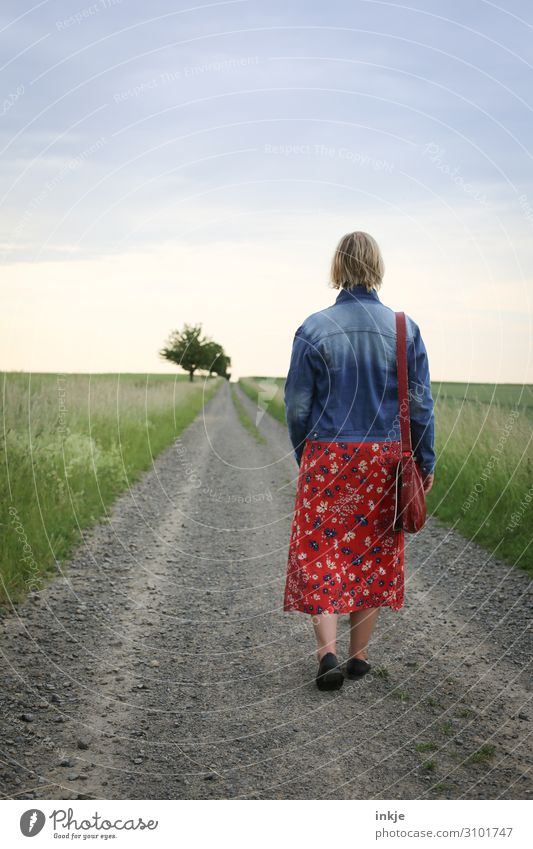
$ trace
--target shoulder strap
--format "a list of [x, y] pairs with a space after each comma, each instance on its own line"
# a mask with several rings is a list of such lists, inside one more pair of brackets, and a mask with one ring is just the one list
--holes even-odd
[[408, 380], [407, 357], [406, 332], [406, 320], [404, 312], [396, 312], [396, 356], [398, 383], [398, 394], [400, 417], [400, 425], [401, 447], [402, 453], [411, 453], [412, 449], [411, 443], [409, 406], [408, 395]]

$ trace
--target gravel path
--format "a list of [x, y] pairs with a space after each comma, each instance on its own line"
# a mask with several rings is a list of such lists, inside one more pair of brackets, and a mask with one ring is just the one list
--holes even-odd
[[[281, 607], [297, 470], [285, 429], [265, 414], [259, 425], [265, 441], [259, 441], [240, 422], [226, 382], [200, 415], [131, 490], [117, 500], [107, 520], [90, 531], [65, 572], [15, 610], [2, 613], [3, 686], [0, 697], [0, 790], [3, 797], [65, 799], [88, 798], [527, 798], [531, 796], [529, 736], [532, 712], [528, 687], [529, 578], [431, 519], [421, 535], [406, 538], [406, 605], [399, 613], [383, 609], [371, 649], [373, 674], [334, 693], [320, 693], [315, 686], [314, 645], [308, 616], [282, 613]], [[339, 656], [345, 657], [347, 619], [340, 618]], [[255, 406], [238, 388], [234, 390], [255, 421]]]

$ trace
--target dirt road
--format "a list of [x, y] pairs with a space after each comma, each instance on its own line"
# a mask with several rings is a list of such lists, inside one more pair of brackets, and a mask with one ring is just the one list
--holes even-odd
[[[371, 652], [374, 673], [333, 693], [320, 693], [314, 685], [315, 665], [310, 620], [302, 614], [283, 614], [281, 607], [297, 469], [284, 428], [265, 414], [259, 425], [265, 441], [259, 441], [240, 422], [226, 383], [192, 425], [155, 461], [153, 469], [116, 502], [107, 521], [87, 533], [82, 547], [64, 573], [14, 611], [2, 613], [3, 684], [0, 699], [0, 786], [3, 798], [528, 798], [531, 794], [529, 737], [533, 712], [529, 699], [527, 665], [532, 652], [527, 633], [530, 605], [527, 576], [431, 520], [420, 536], [406, 538], [406, 605], [400, 612], [382, 610]], [[341, 618], [339, 656], [345, 657], [347, 619]], [[254, 420], [256, 408], [240, 391], [234, 389]]]

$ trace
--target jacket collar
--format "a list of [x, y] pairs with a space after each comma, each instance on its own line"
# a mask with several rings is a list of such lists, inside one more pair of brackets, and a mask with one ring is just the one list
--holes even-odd
[[357, 301], [361, 299], [371, 299], [380, 302], [377, 291], [373, 289], [372, 291], [367, 291], [365, 287], [357, 285], [351, 289], [341, 289], [336, 299], [335, 303], [341, 303], [351, 301]]

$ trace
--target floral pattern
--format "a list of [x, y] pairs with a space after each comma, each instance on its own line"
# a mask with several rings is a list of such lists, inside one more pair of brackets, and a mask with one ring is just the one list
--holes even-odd
[[404, 532], [393, 528], [395, 509], [395, 475], [401, 452], [399, 441], [375, 442], [330, 442], [307, 439], [304, 447], [298, 479], [295, 509], [291, 532], [284, 599], [284, 611], [300, 611], [314, 615], [322, 613], [348, 614], [364, 608], [384, 606], [399, 610], [404, 604]]

